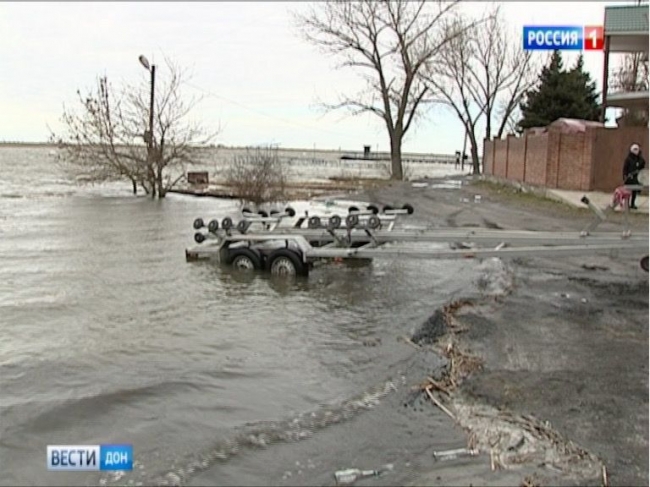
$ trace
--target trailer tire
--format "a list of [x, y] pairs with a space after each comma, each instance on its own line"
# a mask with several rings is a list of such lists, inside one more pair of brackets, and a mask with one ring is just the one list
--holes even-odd
[[293, 208], [289, 207], [288, 206], [285, 210], [285, 213], [290, 217], [294, 217], [296, 214], [295, 210]]
[[233, 226], [233, 222], [231, 218], [229, 217], [225, 217], [222, 221], [222, 228], [225, 230], [230, 230]]
[[641, 259], [640, 264], [641, 267], [644, 271], [649, 272], [649, 256], [647, 255]]
[[268, 258], [268, 270], [272, 276], [307, 276], [310, 268], [302, 261], [298, 253], [290, 249], [282, 248], [272, 252]]
[[394, 209], [392, 206], [387, 205], [383, 207], [383, 213], [387, 213], [385, 212], [390, 211]]
[[404, 204], [403, 206], [403, 210], [406, 210], [409, 215], [413, 214], [414, 213], [414, 209], [412, 205], [408, 204]]
[[269, 216], [267, 212], [263, 210], [259, 210], [261, 211], [258, 211], [258, 215], [262, 217], [263, 218], [267, 218]]
[[218, 220], [214, 219], [208, 223], [208, 231], [212, 233], [214, 233], [218, 230], [219, 226], [219, 224]]
[[204, 227], [204, 222], [202, 218], [196, 218], [193, 223], [193, 228], [196, 230], [198, 230]]
[[248, 248], [237, 248], [229, 250], [228, 255], [227, 263], [232, 266], [235, 270], [239, 271], [248, 272], [256, 270], [261, 270], [263, 267], [261, 258], [258, 253]]
[[202, 233], [198, 232], [196, 232], [194, 236], [194, 239], [196, 243], [200, 244], [204, 242], [206, 238]]
[[348, 210], [349, 213], [358, 212], [359, 212], [359, 208], [355, 206], [350, 206]]
[[246, 207], [242, 209], [242, 214], [253, 214], [253, 212], [248, 208]]
[[321, 221], [319, 217], [317, 216], [313, 216], [309, 218], [308, 223], [308, 227], [311, 229], [317, 229], [321, 227]]
[[275, 216], [279, 214], [279, 211], [274, 209], [269, 212], [269, 214], [271, 217]]
[[237, 223], [236, 227], [238, 231], [242, 234], [245, 234], [248, 229], [250, 226], [250, 222], [249, 222], [245, 220], [241, 220]]
[[379, 209], [377, 206], [373, 205], [368, 205], [367, 208], [367, 210], [372, 212], [372, 213], [376, 215], [379, 213]]
[[358, 215], [354, 214], [349, 214], [346, 218], [346, 226], [348, 229], [352, 229], [357, 226], [359, 222], [359, 218]]
[[341, 218], [336, 213], [329, 218], [328, 223], [328, 228], [332, 230], [334, 230], [340, 228], [341, 222]]
[[376, 229], [380, 227], [381, 223], [380, 218], [373, 214], [368, 219], [367, 224], [370, 229]]

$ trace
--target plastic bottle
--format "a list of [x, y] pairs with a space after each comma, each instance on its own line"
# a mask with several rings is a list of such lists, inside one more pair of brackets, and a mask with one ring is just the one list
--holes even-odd
[[376, 476], [380, 475], [380, 471], [376, 470], [345, 469], [347, 470], [336, 471], [335, 478], [338, 485], [347, 485], [352, 483], [361, 478]]

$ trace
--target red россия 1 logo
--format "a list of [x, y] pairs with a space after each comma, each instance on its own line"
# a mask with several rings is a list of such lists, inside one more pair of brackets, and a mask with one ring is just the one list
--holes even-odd
[[601, 26], [585, 26], [583, 34], [584, 50], [603, 50], [604, 46], [604, 28]]

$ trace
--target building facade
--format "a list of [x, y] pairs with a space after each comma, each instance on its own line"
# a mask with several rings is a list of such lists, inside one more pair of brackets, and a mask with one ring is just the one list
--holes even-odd
[[[604, 49], [603, 96], [601, 121], [605, 122], [605, 113], [607, 108], [618, 108], [623, 110], [626, 115], [619, 120], [619, 125], [628, 125], [625, 121], [625, 116], [630, 116], [638, 120], [644, 120], [646, 127], [648, 122], [648, 106], [649, 102], [647, 72], [644, 80], [644, 63], [647, 70], [649, 37], [648, 5], [643, 5], [606, 6], [604, 20]], [[626, 63], [622, 68], [612, 72], [611, 59], [613, 54], [637, 54], [637, 63]]]

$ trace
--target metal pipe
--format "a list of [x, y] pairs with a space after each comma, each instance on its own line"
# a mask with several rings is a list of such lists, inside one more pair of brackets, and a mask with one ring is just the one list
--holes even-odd
[[603, 79], [602, 104], [601, 119], [601, 123], [605, 123], [606, 119], [607, 100], [608, 88], [609, 65], [610, 45], [611, 37], [606, 35], [604, 41], [604, 56]]
[[151, 76], [150, 106], [149, 115], [149, 136], [148, 147], [150, 151], [153, 149], [154, 135], [153, 129], [154, 121], [154, 114], [155, 82], [155, 78], [156, 66], [152, 65], [150, 70]]

